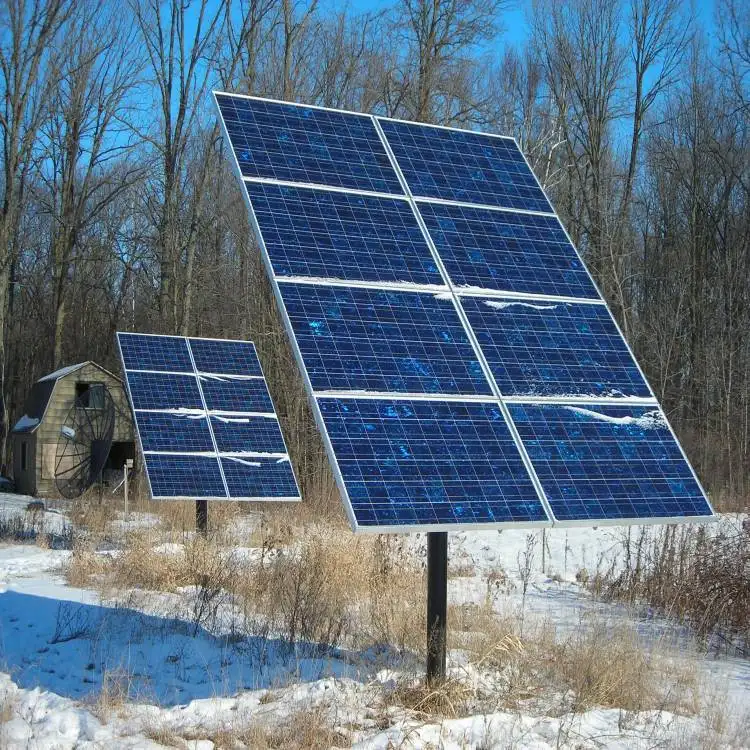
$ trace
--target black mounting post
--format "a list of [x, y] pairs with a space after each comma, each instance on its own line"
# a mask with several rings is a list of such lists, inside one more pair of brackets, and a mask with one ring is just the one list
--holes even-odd
[[206, 500], [196, 499], [196, 529], [198, 533], [205, 537], [207, 536], [208, 530], [208, 501]]
[[448, 532], [429, 532], [427, 536], [428, 549], [427, 554], [428, 593], [427, 600], [427, 665], [426, 676], [428, 684], [445, 680], [446, 670], [447, 594], [448, 562]]

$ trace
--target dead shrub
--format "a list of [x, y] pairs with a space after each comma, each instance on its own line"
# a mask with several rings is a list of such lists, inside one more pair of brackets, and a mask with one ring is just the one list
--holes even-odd
[[424, 648], [425, 616], [424, 607], [414, 606], [425, 594], [423, 574], [406, 552], [402, 541], [387, 536], [359, 537], [317, 527], [307, 527], [304, 540], [285, 549], [280, 541], [285, 528], [266, 526], [260, 556], [253, 564], [237, 589], [251, 633], [262, 626], [280, 634], [290, 643], [306, 642], [334, 646], [345, 640], [350, 646], [365, 647], [380, 644], [394, 646], [400, 650]]
[[572, 711], [581, 712], [595, 706], [615, 707], [627, 710], [639, 711], [655, 707], [658, 703], [656, 674], [650, 657], [634, 630], [623, 626], [613, 627], [605, 623], [598, 622], [588, 626], [580, 627], [567, 639], [552, 646], [546, 658], [542, 655], [545, 672], [559, 684], [574, 693]]
[[727, 643], [747, 652], [750, 648], [748, 637], [750, 630], [750, 534], [743, 529], [739, 519], [722, 519], [717, 527], [691, 526], [665, 526], [654, 529], [642, 528], [634, 535], [630, 531], [622, 540], [625, 564], [620, 571], [612, 571], [596, 584], [601, 596], [631, 603], [645, 602], [666, 616], [688, 623], [702, 637], [718, 636], [717, 641]]

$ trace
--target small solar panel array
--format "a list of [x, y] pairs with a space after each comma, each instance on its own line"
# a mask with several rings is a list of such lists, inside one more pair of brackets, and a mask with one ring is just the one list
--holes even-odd
[[154, 499], [270, 500], [279, 501], [299, 500], [300, 496], [279, 424], [254, 346], [251, 342], [117, 332], [117, 339], [151, 493]]
[[518, 146], [511, 138], [217, 92], [216, 99], [266, 264], [354, 530], [439, 530], [462, 527], [676, 521], [711, 517], [712, 508], [619, 329]]

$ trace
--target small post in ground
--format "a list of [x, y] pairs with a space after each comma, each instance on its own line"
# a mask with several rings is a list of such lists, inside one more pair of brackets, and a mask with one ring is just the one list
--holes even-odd
[[428, 684], [445, 680], [446, 668], [447, 599], [448, 536], [447, 532], [430, 532], [427, 536], [428, 547], [427, 554], [428, 593], [427, 600], [427, 665], [426, 676]]
[[197, 499], [196, 502], [196, 531], [204, 537], [207, 537], [208, 529], [208, 501]]

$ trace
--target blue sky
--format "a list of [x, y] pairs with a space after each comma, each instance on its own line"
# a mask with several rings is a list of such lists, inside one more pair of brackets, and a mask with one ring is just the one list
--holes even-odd
[[[513, 45], [522, 44], [528, 39], [529, 31], [527, 16], [532, 4], [531, 0], [518, 0], [509, 5], [507, 9], [502, 12], [502, 28], [496, 43]], [[370, 10], [375, 11], [396, 5], [400, 0], [321, 0], [321, 8], [340, 8], [347, 7], [354, 11], [361, 12]], [[691, 8], [698, 27], [709, 33], [714, 31], [714, 0], [691, 0], [683, 4], [687, 7]], [[561, 3], [565, 0], [556, 0]]]

